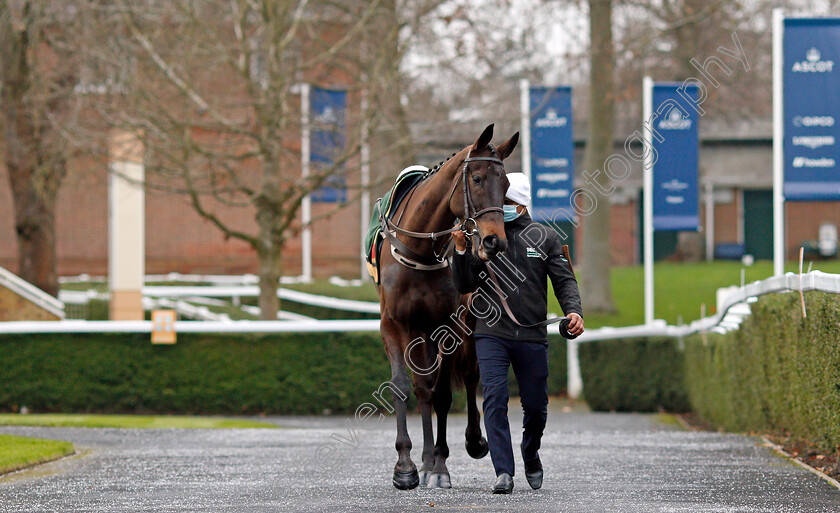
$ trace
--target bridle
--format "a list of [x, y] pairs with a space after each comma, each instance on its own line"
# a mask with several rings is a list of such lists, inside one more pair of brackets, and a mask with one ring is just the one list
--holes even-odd
[[[440, 255], [435, 251], [433, 241], [433, 258], [420, 254], [408, 247], [396, 237], [396, 233], [415, 238], [427, 238], [435, 241], [458, 230], [462, 231], [469, 237], [479, 236], [476, 219], [485, 214], [492, 212], [504, 212], [502, 207], [488, 207], [477, 211], [473, 203], [468, 182], [468, 163], [481, 161], [492, 162], [504, 166], [501, 159], [494, 157], [470, 157], [470, 148], [461, 171], [464, 201], [464, 221], [449, 229], [437, 232], [416, 232], [400, 228], [384, 215], [380, 214], [380, 224], [382, 232], [391, 245], [391, 252], [396, 261], [409, 268], [428, 271], [440, 269], [449, 266], [447, 258], [452, 246], [452, 241]], [[513, 323], [524, 328], [541, 327], [560, 322], [559, 332], [564, 338], [573, 339], [577, 337], [568, 331], [570, 319], [566, 317], [558, 317], [531, 324], [523, 324], [516, 318], [507, 301], [492, 266], [488, 265], [486, 268], [493, 288], [498, 295], [504, 311]], [[453, 180], [453, 185], [447, 200], [448, 206], [452, 212], [451, 202], [458, 184], [458, 180]], [[567, 245], [562, 248], [572, 274], [571, 259]], [[404, 201], [407, 206], [411, 195]], [[468, 222], [472, 224], [471, 228], [465, 227]]]
[[[484, 161], [491, 162], [504, 166], [503, 161], [495, 157], [470, 157], [471, 148], [464, 162], [464, 166], [462, 171], [465, 218], [461, 225], [461, 229], [468, 237], [472, 237], [477, 231], [477, 226], [476, 219], [484, 214], [492, 212], [503, 212], [503, 207], [487, 207], [476, 212], [472, 199], [470, 189], [468, 185], [468, 166], [470, 162]], [[450, 193], [448, 201], [451, 210], [451, 202], [457, 183], [455, 183]], [[469, 221], [472, 225], [471, 229], [467, 229], [466, 225]]]
[[[398, 226], [390, 219], [383, 215], [379, 221], [384, 235], [391, 245], [393, 255], [395, 249], [405, 258], [397, 258], [403, 265], [422, 270], [431, 270], [444, 267], [449, 264], [446, 259], [449, 248], [439, 254], [433, 249], [434, 257], [420, 254], [409, 248], [395, 237], [395, 233], [418, 239], [429, 239], [435, 242], [439, 239], [459, 230], [463, 231], [468, 237], [480, 236], [477, 226], [476, 219], [488, 213], [495, 212], [503, 213], [503, 208], [492, 206], [477, 210], [473, 202], [468, 180], [469, 174], [469, 163], [474, 162], [491, 162], [504, 166], [503, 161], [496, 157], [471, 157], [471, 148], [463, 162], [463, 166], [460, 172], [464, 202], [464, 219], [460, 224], [448, 229], [436, 232], [417, 232], [404, 229]], [[453, 211], [451, 203], [459, 180], [453, 180], [453, 184], [447, 200], [449, 210]], [[408, 205], [409, 197], [404, 204]]]

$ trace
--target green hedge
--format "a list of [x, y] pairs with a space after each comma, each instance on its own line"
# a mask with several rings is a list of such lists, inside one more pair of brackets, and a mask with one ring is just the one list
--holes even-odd
[[380, 340], [371, 334], [309, 334], [278, 337], [181, 335], [175, 346], [152, 346], [147, 335], [69, 335], [7, 336], [0, 338], [0, 410], [10, 411], [24, 404], [32, 411], [62, 412], [153, 412], [250, 414], [255, 413], [291, 414], [295, 413], [352, 412], [374, 392], [382, 382], [390, 378], [389, 366]]
[[580, 363], [586, 401], [591, 409], [598, 411], [624, 411], [647, 412], [665, 410], [675, 412], [684, 412], [690, 409], [683, 381], [683, 354], [677, 346], [677, 341], [669, 339], [616, 340], [584, 343], [579, 345]]
[[[319, 334], [281, 335], [283, 336], [181, 335], [174, 346], [152, 346], [147, 335], [27, 335], [0, 336], [0, 411], [15, 411], [25, 404], [31, 411], [60, 412], [256, 414], [310, 414], [354, 412], [360, 403], [372, 401], [371, 394], [385, 381], [390, 379], [390, 370], [379, 335], [370, 333], [342, 334]], [[552, 342], [551, 347], [551, 367], [550, 390], [553, 394], [565, 392], [565, 343]], [[456, 395], [453, 408], [463, 409], [466, 396], [461, 392]]]
[[752, 306], [752, 313], [738, 330], [725, 335], [707, 335], [705, 344], [699, 335], [686, 340], [686, 384], [694, 411], [713, 424], [733, 431], [785, 430], [800, 438], [809, 440], [829, 449], [840, 446], [840, 298], [835, 295], [811, 292], [806, 294], [807, 320], [802, 317], [799, 295], [794, 293], [764, 296]]

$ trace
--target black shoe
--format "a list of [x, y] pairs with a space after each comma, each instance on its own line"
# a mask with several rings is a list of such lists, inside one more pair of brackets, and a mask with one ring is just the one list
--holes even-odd
[[525, 476], [531, 488], [535, 490], [541, 488], [543, 480], [543, 470], [540, 459], [538, 458], [529, 462], [525, 462]]
[[503, 473], [499, 475], [493, 489], [493, 494], [510, 494], [512, 491], [514, 486], [513, 479], [508, 473]]

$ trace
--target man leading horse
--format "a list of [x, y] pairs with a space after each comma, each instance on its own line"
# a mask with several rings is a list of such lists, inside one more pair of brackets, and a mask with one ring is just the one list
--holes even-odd
[[484, 397], [483, 404], [484, 420], [491, 457], [497, 477], [493, 493], [508, 494], [513, 491], [514, 461], [508, 417], [508, 370], [512, 364], [517, 381], [524, 413], [521, 449], [526, 478], [532, 489], [542, 487], [543, 469], [538, 452], [547, 418], [548, 393], [547, 384], [548, 370], [547, 305], [547, 279], [551, 280], [555, 294], [569, 322], [561, 327], [574, 338], [584, 331], [581, 303], [577, 284], [569, 261], [568, 250], [563, 246], [557, 233], [532, 220], [526, 210], [531, 198], [529, 179], [523, 173], [508, 173], [509, 184], [503, 207], [507, 249], [486, 261], [467, 251], [468, 240], [463, 232], [454, 231], [455, 253], [452, 263], [453, 278], [459, 293], [468, 294], [482, 288], [484, 293], [472, 297], [494, 298], [503, 304], [508, 315], [490, 319], [478, 319], [474, 334], [476, 351]]

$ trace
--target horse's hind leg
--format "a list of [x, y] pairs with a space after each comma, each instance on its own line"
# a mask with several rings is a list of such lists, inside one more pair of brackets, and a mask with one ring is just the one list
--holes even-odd
[[391, 381], [400, 393], [394, 393], [394, 404], [397, 421], [397, 434], [395, 446], [398, 453], [398, 460], [395, 466], [393, 477], [393, 483], [396, 488], [403, 490], [412, 489], [418, 486], [419, 482], [418, 471], [410, 456], [412, 445], [408, 432], [406, 419], [407, 403], [411, 389], [411, 385], [403, 355], [401, 341], [403, 334], [392, 320], [383, 317], [381, 324], [381, 330], [392, 371]]
[[447, 419], [452, 403], [451, 373], [451, 359], [444, 359], [440, 370], [440, 374], [432, 394], [433, 403], [437, 420], [437, 437], [434, 449], [434, 467], [428, 481], [428, 487], [451, 488], [451, 480], [445, 460], [449, 457], [449, 449], [446, 438]]
[[467, 452], [473, 459], [480, 459], [486, 456], [489, 452], [489, 446], [486, 438], [482, 436], [480, 421], [480, 414], [477, 406], [476, 393], [479, 380], [479, 375], [475, 351], [474, 340], [470, 338], [464, 342], [464, 349], [467, 355], [468, 367], [464, 375], [464, 382], [467, 395], [467, 413], [468, 415], [467, 426], [465, 433], [466, 441], [465, 443]]

